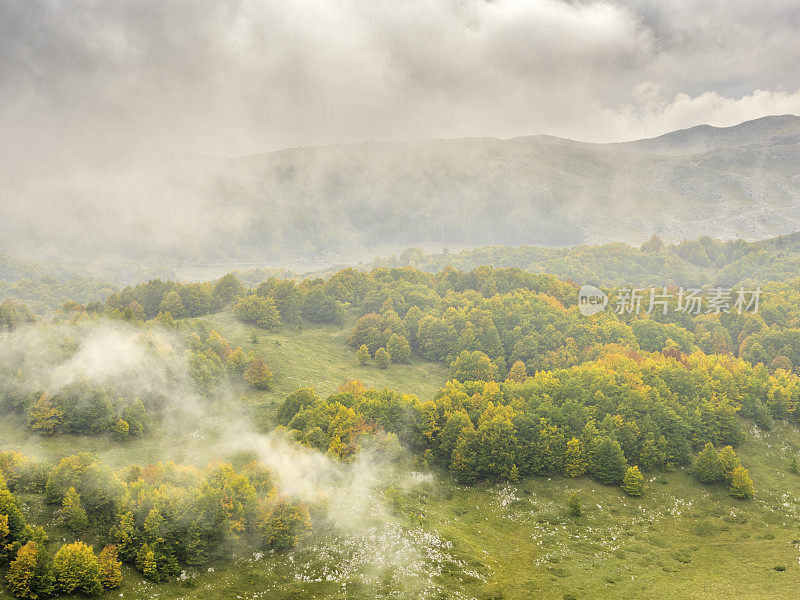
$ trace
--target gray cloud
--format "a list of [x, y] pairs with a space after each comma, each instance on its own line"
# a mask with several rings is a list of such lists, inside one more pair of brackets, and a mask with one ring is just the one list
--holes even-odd
[[[681, 92], [693, 98], [710, 91], [734, 102], [759, 90], [795, 95], [799, 88], [800, 4], [776, 0], [756, 3], [737, 0], [697, 4], [686, 0], [598, 2], [480, 0], [387, 2], [323, 1], [112, 1], [50, 2], [19, 0], [4, 3], [0, 23], [0, 91], [3, 101], [4, 146], [47, 154], [98, 157], [123, 142], [128, 151], [141, 152], [154, 147], [222, 154], [242, 154], [291, 146], [381, 138], [549, 133], [599, 140], [614, 140], [691, 124], [676, 116], [657, 131], [636, 120], [630, 107], [651, 111], [653, 98], [636, 93], [643, 84], [657, 90], [662, 113]], [[722, 118], [709, 108], [706, 119]]]
[[[178, 225], [164, 205], [184, 207], [186, 203], [162, 201], [179, 193], [192, 198], [191, 186], [164, 184], [160, 166], [168, 159], [192, 153], [239, 155], [296, 146], [367, 140], [476, 136], [507, 137], [541, 132], [591, 141], [616, 141], [648, 136], [704, 122], [723, 126], [771, 113], [800, 113], [800, 4], [783, 0], [721, 0], [699, 3], [688, 0], [537, 0], [422, 0], [361, 2], [356, 0], [75, 0], [7, 0], [0, 5], [0, 151], [0, 218], [15, 219], [32, 208], [61, 216], [61, 222], [82, 221], [81, 210], [103, 210], [120, 215], [121, 228], [154, 230], [158, 239], [173, 236]], [[206, 218], [198, 211], [185, 227], [194, 232], [218, 225], [219, 214]], [[138, 218], [167, 210], [165, 219]]]

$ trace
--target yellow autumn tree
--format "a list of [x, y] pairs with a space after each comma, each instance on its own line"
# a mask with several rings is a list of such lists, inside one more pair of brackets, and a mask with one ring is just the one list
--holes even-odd
[[564, 460], [564, 475], [571, 477], [578, 477], [584, 474], [588, 469], [588, 461], [585, 453], [583, 450], [580, 440], [573, 438], [567, 444]]
[[55, 405], [51, 401], [44, 393], [33, 406], [28, 410], [28, 426], [32, 429], [44, 435], [52, 435], [60, 424], [63, 417], [63, 412]]
[[17, 598], [35, 600], [46, 597], [52, 594], [54, 590], [54, 580], [51, 566], [47, 560], [46, 556], [35, 541], [29, 541], [18, 550], [15, 560], [11, 562], [6, 578], [9, 591]]
[[121, 585], [123, 578], [121, 567], [121, 563], [118, 558], [118, 552], [115, 545], [106, 545], [98, 556], [101, 583], [104, 587], [109, 589], [118, 587]]
[[62, 546], [54, 556], [53, 563], [58, 591], [68, 595], [78, 590], [88, 596], [96, 596], [102, 593], [103, 588], [101, 583], [99, 562], [91, 547], [81, 541]]

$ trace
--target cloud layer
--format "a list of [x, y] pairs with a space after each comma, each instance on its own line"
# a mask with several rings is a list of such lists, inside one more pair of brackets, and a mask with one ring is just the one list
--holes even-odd
[[211, 230], [248, 215], [196, 205], [195, 181], [173, 186], [173, 159], [195, 153], [227, 157], [291, 147], [345, 142], [479, 136], [507, 137], [543, 133], [597, 142], [637, 139], [701, 123], [725, 126], [768, 114], [800, 113], [800, 3], [781, 0], [715, 0], [700, 3], [687, 0], [376, 0], [369, 2], [354, 0], [10, 0], [0, 5], [0, 143], [0, 237], [18, 240], [13, 246], [0, 244], [0, 251], [20, 252], [28, 231], [39, 240], [61, 237], [65, 230], [79, 232], [89, 213], [108, 224], [104, 232], [111, 240], [150, 235], [154, 248], [175, 236]]
[[88, 157], [101, 161], [109, 152], [198, 151], [216, 155], [245, 154], [292, 146], [375, 139], [516, 135], [548, 133], [596, 141], [615, 141], [654, 134], [707, 121], [722, 125], [775, 112], [800, 111], [799, 5], [778, 0], [755, 3], [739, 0], [698, 3], [685, 0], [584, 2], [503, 0], [411, 0], [404, 2], [216, 0], [123, 2], [114, 0], [70, 2], [19, 0], [4, 4], [0, 21], [0, 118], [5, 132], [1, 150], [9, 156]]

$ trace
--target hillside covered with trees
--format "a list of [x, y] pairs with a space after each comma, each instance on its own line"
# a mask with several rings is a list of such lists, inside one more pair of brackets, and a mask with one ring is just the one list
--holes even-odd
[[[773, 493], [761, 487], [775, 475], [764, 466], [759, 440], [778, 431], [788, 442], [769, 466], [790, 478], [798, 469], [800, 405], [800, 280], [781, 277], [763, 284], [757, 309], [720, 308], [710, 300], [714, 287], [692, 311], [668, 301], [662, 311], [615, 310], [622, 292], [609, 286], [609, 308], [589, 317], [580, 313], [576, 282], [512, 266], [429, 271], [437, 257], [416, 256], [424, 270], [409, 266], [340, 270], [320, 278], [243, 277], [230, 274], [213, 281], [192, 283], [155, 279], [113, 291], [103, 302], [64, 302], [58, 310], [38, 316], [19, 301], [5, 300], [0, 341], [0, 405], [11, 441], [36, 436], [38, 447], [57, 447], [74, 439], [101, 450], [114, 464], [93, 453], [59, 450], [42, 457], [21, 452], [9, 442], [0, 451], [0, 535], [4, 536], [2, 562], [8, 592], [19, 599], [74, 593], [94, 595], [129, 585], [184, 585], [245, 555], [318, 564], [325, 539], [348, 545], [340, 485], [367, 472], [382, 473], [366, 494], [392, 516], [358, 516], [384, 532], [395, 520], [410, 528], [420, 508], [413, 485], [396, 483], [421, 470], [446, 489], [473, 489], [480, 495], [499, 486], [547, 486], [553, 478], [574, 491], [560, 500], [567, 516], [548, 515], [548, 520], [582, 519], [594, 485], [643, 502], [661, 494], [652, 484], [685, 471], [681, 493], [707, 494], [756, 507]], [[745, 243], [701, 241], [665, 247], [652, 240], [623, 274], [640, 273], [648, 257], [679, 256], [687, 264], [727, 265], [758, 252], [790, 247], [790, 242], [766, 242], [755, 252]], [[301, 362], [325, 362], [325, 352], [336, 352], [344, 369], [395, 383], [375, 388], [351, 377], [316, 390]], [[406, 374], [430, 364], [446, 374], [424, 395], [404, 384]], [[325, 348], [316, 343], [288, 356], [282, 346], [321, 333], [331, 336]], [[147, 446], [155, 461], [118, 460], [121, 452]], [[294, 479], [300, 465], [317, 484], [308, 491]], [[372, 588], [361, 566], [356, 577], [368, 596]], [[604, 247], [595, 255], [598, 266], [612, 260]], [[180, 464], [171, 458], [176, 450], [192, 460]], [[186, 454], [186, 448], [200, 445], [208, 450]]]

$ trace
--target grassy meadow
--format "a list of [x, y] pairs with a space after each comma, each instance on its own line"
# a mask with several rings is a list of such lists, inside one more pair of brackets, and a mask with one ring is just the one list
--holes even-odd
[[[306, 322], [298, 329], [285, 328], [277, 332], [268, 332], [240, 322], [227, 312], [207, 316], [199, 319], [210, 329], [217, 330], [233, 344], [255, 352], [266, 358], [276, 377], [272, 389], [263, 393], [263, 398], [271, 400], [281, 400], [300, 387], [313, 387], [322, 397], [332, 393], [343, 383], [351, 379], [359, 379], [369, 388], [389, 388], [402, 393], [414, 394], [423, 399], [432, 397], [448, 378], [449, 372], [444, 365], [425, 361], [414, 355], [409, 365], [392, 364], [387, 370], [381, 370], [371, 363], [365, 366], [359, 364], [354, 350], [346, 344], [354, 323], [350, 322], [343, 326], [311, 324]], [[257, 343], [251, 341], [254, 333], [257, 337]]]

